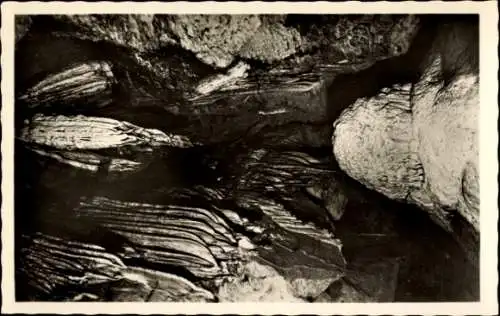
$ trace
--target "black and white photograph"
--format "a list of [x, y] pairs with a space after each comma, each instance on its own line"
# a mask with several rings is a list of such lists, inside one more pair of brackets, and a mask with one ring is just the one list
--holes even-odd
[[[496, 124], [498, 108], [497, 98], [484, 102], [486, 80], [480, 80], [481, 44], [496, 52], [498, 37], [493, 28], [490, 45], [482, 42], [484, 17], [477, 12], [329, 12], [267, 11], [263, 3], [261, 11], [174, 12], [129, 10], [80, 12], [76, 3], [72, 12], [12, 13], [10, 42], [2, 41], [2, 202], [2, 226], [2, 293], [19, 303], [96, 303], [305, 303], [312, 308], [330, 303], [412, 303], [478, 303], [493, 297], [481, 278], [483, 253], [491, 253], [495, 269], [487, 277], [496, 284], [497, 236], [485, 237], [483, 228], [497, 235], [497, 165], [481, 166], [482, 160], [497, 164], [497, 130], [483, 131], [483, 119]], [[5, 288], [5, 277], [12, 275], [11, 292]], [[12, 74], [5, 77], [4, 65], [9, 62]], [[497, 77], [498, 57], [490, 70]], [[2, 17], [2, 40], [7, 21]], [[4, 52], [10, 47], [10, 60]]]

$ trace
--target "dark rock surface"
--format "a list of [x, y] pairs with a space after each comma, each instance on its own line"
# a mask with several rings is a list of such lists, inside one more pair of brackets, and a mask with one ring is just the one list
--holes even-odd
[[27, 16], [17, 16], [15, 20], [15, 38], [16, 42], [23, 38], [26, 33], [28, 32], [30, 27], [32, 23], [32, 21], [31, 17]]

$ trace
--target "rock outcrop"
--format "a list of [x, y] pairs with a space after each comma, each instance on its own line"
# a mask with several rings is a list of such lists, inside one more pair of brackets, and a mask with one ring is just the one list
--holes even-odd
[[476, 45], [477, 37], [477, 28], [459, 23], [443, 26], [438, 35], [422, 66], [422, 74], [418, 82], [384, 88], [377, 96], [359, 99], [341, 114], [334, 127], [333, 150], [341, 168], [352, 177], [369, 187], [393, 199], [416, 204], [428, 211], [435, 220], [449, 231], [459, 234], [455, 219], [460, 216], [472, 227], [476, 238], [479, 234], [478, 135], [479, 94]]
[[299, 32], [293, 28], [288, 28], [281, 24], [277, 23], [261, 27], [257, 32], [254, 37], [244, 44], [239, 53], [239, 56], [250, 59], [257, 59], [269, 63], [282, 60], [297, 52], [297, 50], [301, 44], [301, 37]]
[[46, 116], [38, 114], [25, 122], [25, 126], [18, 133], [17, 140], [38, 155], [60, 163], [93, 173], [101, 171], [111, 176], [127, 175], [143, 169], [155, 156], [160, 155], [164, 148], [172, 147], [185, 148], [194, 146], [189, 139], [181, 135], [166, 134], [158, 130], [152, 129], [145, 129], [126, 122], [101, 117], [73, 116]]
[[72, 31], [60, 31], [61, 36], [75, 36], [82, 39], [111, 42], [117, 45], [129, 48], [140, 53], [150, 52], [171, 45], [177, 45], [188, 51], [192, 52], [203, 62], [217, 68], [227, 68], [238, 55], [248, 58], [254, 58], [266, 61], [277, 61], [295, 53], [295, 46], [300, 45], [300, 36], [296, 30], [287, 28], [280, 23], [281, 18], [252, 15], [124, 15], [111, 18], [105, 15], [58, 15], [53, 17], [57, 22], [72, 26]]
[[93, 61], [93, 62], [77, 64], [67, 67], [60, 72], [49, 75], [45, 78], [27, 90], [19, 99], [24, 104], [29, 108], [44, 107], [55, 107], [59, 106], [66, 107], [63, 111], [79, 106], [88, 108], [94, 105], [98, 107], [108, 105], [111, 101], [111, 91], [115, 82], [110, 63], [103, 61]]
[[[408, 15], [395, 16], [393, 15], [357, 15], [339, 16], [333, 15], [315, 18], [310, 27], [304, 30], [304, 37], [302, 50], [307, 51], [320, 48], [325, 54], [325, 58], [331, 58], [337, 56], [344, 58], [350, 61], [361, 59], [379, 60], [402, 55], [407, 52], [413, 39], [418, 31], [420, 26], [420, 22], [418, 16]], [[320, 22], [327, 22], [326, 25]]]
[[59, 34], [63, 36], [70, 36], [93, 41], [107, 41], [142, 52], [159, 48], [162, 45], [167, 45], [174, 41], [168, 27], [167, 19], [153, 15], [134, 14], [126, 15], [115, 15], [91, 14], [89, 15], [53, 15], [49, 17], [62, 24], [71, 26], [71, 31], [61, 31]]
[[[317, 55], [319, 49], [334, 50], [349, 60], [365, 58], [377, 60], [400, 55], [405, 53], [419, 28], [419, 18], [411, 15], [392, 16], [388, 15], [373, 15], [337, 17], [333, 16], [326, 18], [326, 25], [316, 16], [310, 28], [299, 31], [294, 25], [293, 20], [284, 15], [125, 15], [111, 17], [106, 15], [94, 14], [90, 15], [55, 15], [48, 18], [55, 21], [60, 28], [56, 33], [60, 36], [66, 36], [98, 42], [103, 41], [127, 48], [141, 54], [151, 52], [170, 46], [178, 46], [195, 54], [199, 60], [216, 68], [226, 68], [235, 60], [240, 57], [262, 61], [268, 63], [275, 63], [300, 52]], [[326, 55], [321, 55], [322, 60], [332, 60]]]
[[260, 17], [253, 15], [182, 15], [173, 17], [169, 23], [171, 29], [179, 40], [181, 46], [185, 49], [194, 52], [198, 58], [208, 64], [218, 67], [225, 68], [233, 61], [234, 57], [245, 43], [252, 38], [261, 24]]

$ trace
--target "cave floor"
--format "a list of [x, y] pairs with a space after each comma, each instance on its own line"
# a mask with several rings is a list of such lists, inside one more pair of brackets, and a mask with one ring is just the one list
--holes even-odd
[[390, 202], [386, 205], [376, 204], [360, 204], [350, 202], [344, 216], [336, 225], [336, 234], [343, 242], [343, 251], [347, 261], [353, 270], [365, 271], [365, 277], [359, 282], [366, 292], [379, 293], [379, 300], [392, 299], [397, 302], [464, 301], [474, 301], [479, 299], [479, 271], [466, 258], [463, 252], [449, 235], [431, 221], [425, 213], [406, 205]]
[[[479, 297], [479, 270], [468, 261], [463, 251], [451, 237], [439, 227], [423, 212], [415, 208], [378, 197], [374, 199], [369, 198], [362, 202], [351, 199], [342, 218], [334, 224], [336, 238], [340, 239], [343, 245], [342, 250], [347, 262], [349, 272], [342, 280], [333, 283], [319, 299], [328, 301], [339, 300], [340, 294], [344, 299], [346, 295], [338, 290], [342, 287], [337, 283], [347, 281], [354, 286], [354, 297], [347, 298], [354, 301], [397, 302], [476, 301]], [[119, 193], [112, 189], [98, 192], [103, 195], [120, 196], [129, 195], [135, 190], [121, 192], [122, 186]], [[44, 208], [43, 203], [38, 203], [37, 208]]]
[[[342, 250], [348, 265], [347, 276], [331, 285], [323, 295], [322, 300], [331, 301], [341, 296], [339, 282], [348, 282], [366, 297], [360, 301], [428, 302], [433, 301], [473, 301], [479, 299], [479, 270], [468, 261], [465, 254], [451, 236], [431, 221], [424, 212], [413, 207], [393, 202], [379, 196], [362, 202], [350, 198], [343, 217], [335, 223], [335, 235], [343, 244]], [[182, 167], [162, 164], [143, 173], [143, 177], [135, 178], [120, 186], [96, 193], [95, 182], [77, 180], [71, 188], [64, 184], [49, 187], [52, 197], [46, 191], [28, 199], [21, 195], [16, 198], [16, 230], [21, 231], [21, 225], [28, 225], [23, 218], [30, 218], [34, 222], [43, 215], [36, 214], [36, 210], [47, 208], [50, 200], [65, 201], [65, 207], [71, 207], [82, 196], [114, 194], [117, 200], [129, 198], [137, 190], [147, 191], [185, 181], [187, 171], [189, 182], [196, 182], [194, 176], [204, 178], [203, 170], [198, 170], [183, 156], [177, 160], [185, 160]], [[32, 58], [32, 51], [20, 45], [19, 51], [26, 51], [25, 56], [16, 56], [16, 63], [28, 70], [16, 74], [16, 89], [22, 90], [24, 85], [32, 84], [27, 79], [35, 76], [43, 64], [47, 73], [56, 71], [60, 65], [81, 60], [85, 61], [108, 54], [109, 49], [97, 49], [92, 45], [66, 39], [48, 40], [43, 36], [32, 42], [28, 41], [23, 45], [35, 45], [43, 48], [37, 54], [44, 57]], [[401, 59], [393, 61], [382, 62], [361, 75], [357, 74], [348, 79], [338, 76], [334, 93], [329, 90], [328, 99], [335, 99], [338, 104], [332, 113], [327, 113], [331, 117], [337, 117], [337, 113], [359, 97], [379, 90], [382, 81], [396, 80], [388, 76], [380, 77], [380, 69], [399, 68], [403, 64], [413, 64]], [[122, 120], [133, 119], [139, 121], [141, 126], [158, 128], [164, 126], [163, 118], [157, 126], [144, 119], [141, 114], [157, 124], [156, 113], [150, 114], [136, 106], [125, 107], [124, 96], [116, 103], [121, 106], [110, 112], [112, 117]], [[210, 136], [219, 136], [219, 131], [234, 129], [233, 134], [239, 136], [241, 132], [230, 110], [224, 125], [212, 120], [218, 113], [206, 115], [207, 125], [215, 130]], [[58, 170], [46, 173], [47, 179], [33, 179], [29, 181], [53, 184], [68, 177], [68, 173]], [[16, 173], [24, 173], [16, 184], [28, 182], [25, 178], [38, 177], [35, 171], [29, 172], [29, 160], [23, 168], [17, 168]], [[127, 59], [115, 57], [117, 64], [126, 65], [132, 69]], [[27, 114], [17, 109], [15, 114], [21, 117]], [[22, 165], [23, 161], [16, 158], [16, 164]], [[179, 86], [188, 85], [182, 81]], [[242, 121], [249, 120], [242, 115]], [[310, 103], [317, 100], [311, 97]], [[56, 55], [53, 51], [62, 51]], [[177, 170], [183, 170], [178, 176]], [[191, 183], [182, 183], [188, 187]], [[305, 103], [301, 100], [294, 103]], [[331, 153], [330, 147], [326, 152]]]

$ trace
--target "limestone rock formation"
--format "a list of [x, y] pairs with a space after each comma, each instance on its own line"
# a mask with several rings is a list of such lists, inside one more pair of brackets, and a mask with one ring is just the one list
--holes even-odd
[[[308, 30], [304, 30], [304, 43], [300, 49], [307, 51], [319, 48], [331, 56], [324, 56], [325, 59], [331, 59], [334, 55], [351, 61], [363, 59], [379, 60], [401, 55], [407, 52], [413, 39], [418, 31], [420, 22], [418, 17], [411, 15], [402, 15], [398, 16], [390, 15], [349, 15], [345, 16], [327, 16], [316, 19]], [[326, 25], [319, 22], [322, 18], [327, 21]]]
[[370, 188], [375, 189], [394, 199], [404, 200], [411, 191], [422, 184], [423, 176], [413, 139], [412, 120], [410, 109], [410, 85], [396, 86], [391, 89], [384, 89], [378, 96], [367, 99], [359, 99], [349, 108], [344, 111], [340, 118], [336, 121], [334, 129], [334, 153], [341, 167], [353, 177]]
[[110, 63], [103, 61], [95, 61], [93, 62], [72, 65], [55, 74], [51, 74], [27, 90], [19, 99], [30, 108], [48, 106], [54, 107], [58, 105], [69, 107], [73, 107], [84, 106], [89, 107], [94, 104], [98, 106], [105, 106], [111, 102], [111, 93], [112, 87], [115, 82]]
[[281, 60], [295, 53], [301, 44], [301, 39], [300, 34], [295, 28], [288, 28], [281, 24], [277, 23], [266, 26], [262, 26], [251, 39], [244, 44], [239, 53], [240, 56], [245, 58], [262, 60], [262, 61], [270, 63]]
[[295, 295], [287, 282], [274, 268], [257, 263], [259, 262], [252, 261], [245, 266], [242, 278], [226, 284], [221, 287], [218, 294], [222, 302], [304, 302], [306, 301]]
[[[445, 208], [457, 210], [477, 229], [479, 228], [478, 200], [479, 196], [471, 192], [478, 184], [478, 143], [477, 139], [478, 127], [478, 111], [479, 99], [478, 76], [469, 75], [454, 79], [448, 87], [437, 85], [432, 90], [428, 88], [423, 96], [419, 95], [415, 100], [415, 128], [420, 142], [422, 166], [426, 171], [427, 187], [429, 191], [433, 193], [431, 200]], [[474, 200], [470, 201], [471, 207], [464, 203], [468, 193], [476, 196]], [[429, 102], [428, 97], [439, 102]]]
[[103, 247], [93, 244], [65, 240], [61, 238], [42, 234], [37, 234], [32, 237], [25, 236], [28, 245], [23, 248], [23, 253], [19, 270], [25, 272], [28, 279], [32, 286], [38, 289], [38, 295], [41, 300], [48, 295], [60, 295], [64, 300], [73, 301], [105, 301], [103, 297], [110, 297], [114, 301], [130, 302], [135, 301], [164, 301], [206, 302], [214, 301], [214, 295], [210, 292], [177, 275], [138, 267], [127, 267], [120, 258], [106, 251]]
[[147, 166], [154, 157], [162, 152], [162, 148], [173, 147], [189, 148], [193, 146], [189, 139], [181, 135], [171, 135], [155, 129], [145, 129], [127, 122], [99, 117], [90, 117], [81, 115], [73, 116], [47, 116], [38, 114], [33, 117], [25, 120], [25, 124], [18, 133], [17, 140], [38, 155], [78, 169], [89, 171], [95, 173], [102, 171], [112, 176], [130, 174], [138, 171]]
[[[58, 35], [90, 40], [95, 42], [104, 41], [128, 48], [142, 54], [170, 46], [179, 46], [195, 54], [200, 61], [217, 68], [226, 68], [238, 57], [258, 60], [268, 63], [274, 63], [301, 52], [306, 52], [318, 55], [317, 48], [334, 50], [348, 60], [367, 59], [378, 60], [401, 55], [407, 52], [412, 40], [419, 28], [419, 18], [412, 15], [391, 16], [387, 15], [370, 15], [327, 18], [328, 25], [314, 26], [306, 32], [300, 32], [289, 23], [287, 15], [137, 15], [133, 14], [116, 16], [112, 18], [106, 15], [93, 14], [91, 15], [55, 15], [50, 17], [62, 26], [70, 26], [70, 30], [63, 28], [57, 32]], [[332, 60], [327, 54], [320, 57], [323, 61]]]
[[159, 48], [162, 45], [167, 45], [173, 43], [172, 35], [168, 30], [168, 25], [164, 16], [136, 14], [124, 15], [116, 15], [93, 14], [89, 15], [54, 15], [49, 16], [60, 23], [69, 25], [73, 28], [70, 32], [62, 31], [60, 35], [76, 37], [96, 41], [107, 41], [142, 52]]
[[234, 57], [241, 48], [255, 33], [261, 24], [259, 17], [254, 15], [181, 15], [173, 17], [170, 23], [170, 27], [173, 32], [179, 39], [180, 45], [185, 49], [194, 52], [199, 59], [213, 66], [225, 68], [233, 61]]
[[393, 199], [414, 203], [428, 211], [434, 219], [450, 232], [458, 229], [454, 225], [455, 216], [463, 217], [478, 235], [479, 227], [478, 150], [478, 134], [479, 94], [477, 64], [473, 35], [476, 30], [459, 24], [444, 26], [437, 37], [422, 66], [423, 71], [418, 83], [383, 89], [377, 96], [358, 100], [352, 106], [345, 110], [336, 122], [333, 138], [334, 152], [340, 166], [353, 178]]

